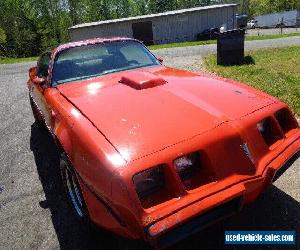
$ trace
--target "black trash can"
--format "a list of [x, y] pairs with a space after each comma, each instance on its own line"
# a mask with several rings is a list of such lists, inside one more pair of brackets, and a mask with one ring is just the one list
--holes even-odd
[[217, 63], [221, 65], [223, 65], [242, 64], [244, 59], [244, 48], [245, 34], [245, 30], [241, 29], [238, 29], [234, 30], [230, 30], [219, 34], [217, 41]]

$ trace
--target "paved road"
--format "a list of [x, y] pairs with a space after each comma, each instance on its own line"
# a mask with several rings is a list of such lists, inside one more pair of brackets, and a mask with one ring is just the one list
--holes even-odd
[[[82, 228], [73, 217], [71, 212], [62, 193], [62, 186], [59, 180], [57, 164], [57, 153], [55, 147], [48, 134], [44, 131], [37, 129], [32, 118], [25, 85], [28, 69], [32, 64], [27, 63], [11, 65], [0, 65], [0, 113], [1, 117], [0, 128], [1, 133], [0, 142], [0, 249], [135, 249], [147, 248], [143, 243], [124, 240], [102, 231], [92, 232]], [[224, 249], [224, 230], [296, 230], [298, 237], [297, 245], [286, 249], [300, 249], [300, 161], [298, 159], [282, 177], [261, 196], [257, 202], [235, 216], [202, 232], [174, 247], [176, 249]], [[174, 51], [175, 55], [174, 60], [179, 57], [179, 51]], [[269, 249], [283, 249], [280, 247], [269, 247]], [[226, 247], [226, 249], [239, 249], [232, 247]], [[255, 249], [255, 247], [249, 247], [248, 249]]]

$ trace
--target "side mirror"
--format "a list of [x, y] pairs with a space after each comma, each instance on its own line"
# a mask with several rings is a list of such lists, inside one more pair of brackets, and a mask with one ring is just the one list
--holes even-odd
[[37, 76], [37, 67], [33, 67], [29, 69], [29, 77], [31, 81], [32, 82], [37, 85], [41, 86], [42, 88], [45, 86], [43, 86], [45, 82], [45, 79]]
[[42, 87], [43, 88], [46, 86], [43, 86], [45, 82], [45, 79], [44, 78], [36, 77], [32, 80], [33, 83]]
[[37, 67], [33, 67], [29, 69], [29, 78], [31, 81], [35, 81], [34, 80], [36, 77], [37, 71]]
[[158, 57], [157, 56], [157, 60], [161, 63], [163, 63], [164, 60], [162, 59], [164, 58]]

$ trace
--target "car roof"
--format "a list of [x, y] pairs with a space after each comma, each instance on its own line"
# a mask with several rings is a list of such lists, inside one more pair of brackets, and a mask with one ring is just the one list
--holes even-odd
[[113, 37], [111, 38], [96, 38], [79, 41], [62, 44], [60, 45], [56, 48], [57, 52], [70, 48], [93, 44], [106, 42], [121, 41], [136, 41], [141, 43], [141, 42], [137, 40], [132, 38], [122, 37]]

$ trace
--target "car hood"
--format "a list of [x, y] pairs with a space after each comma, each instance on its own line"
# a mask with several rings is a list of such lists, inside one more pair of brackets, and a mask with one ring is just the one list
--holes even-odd
[[[129, 71], [116, 73], [83, 81], [79, 81], [57, 86], [58, 90], [84, 114], [106, 137], [116, 148], [126, 160], [133, 160], [160, 150], [208, 131], [229, 120], [233, 120], [253, 112], [272, 103], [274, 99], [260, 92], [244, 86], [216, 78], [184, 71], [159, 66], [129, 72], [132, 79], [141, 72], [146, 72], [145, 78], [157, 78], [164, 80], [163, 84], [145, 89], [138, 90], [129, 85], [119, 82], [123, 77], [127, 75]], [[143, 82], [139, 74], [137, 82]]]

